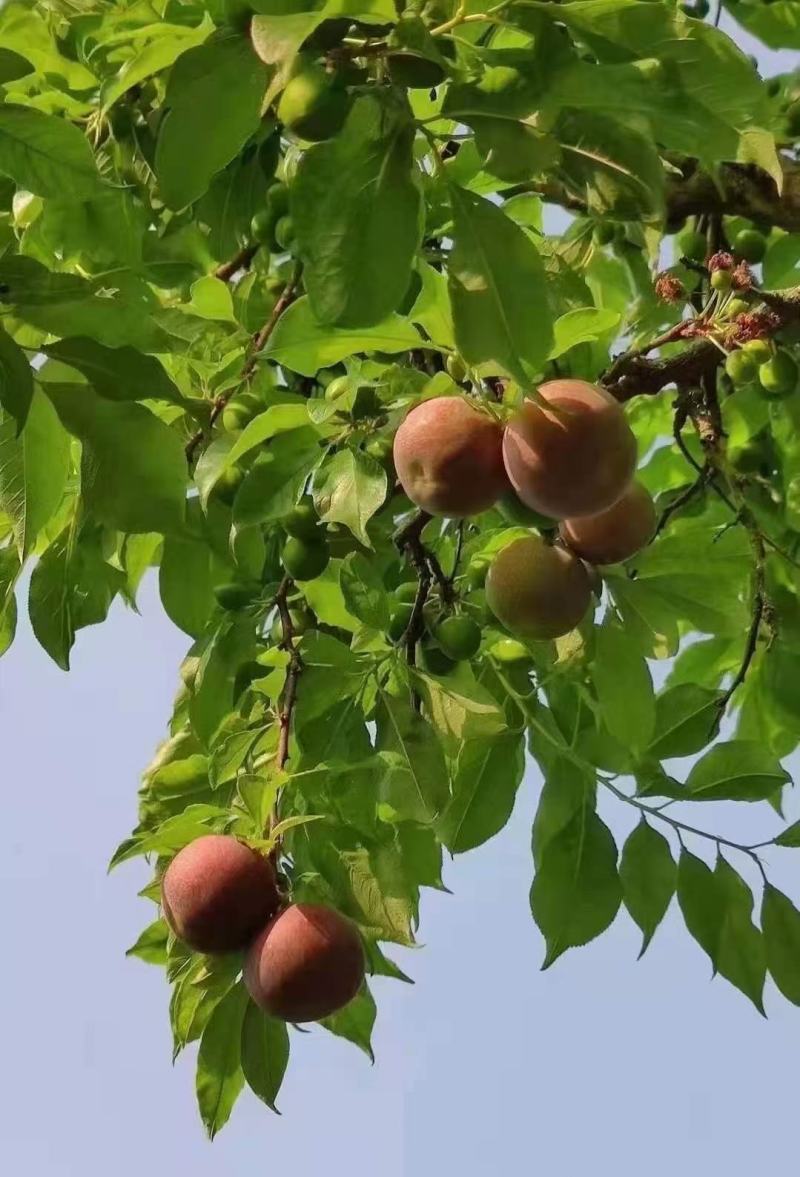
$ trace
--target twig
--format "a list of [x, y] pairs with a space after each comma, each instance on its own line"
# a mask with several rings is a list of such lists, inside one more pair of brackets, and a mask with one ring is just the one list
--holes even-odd
[[688, 503], [704, 488], [710, 477], [710, 470], [706, 465], [700, 472], [695, 480], [671, 503], [665, 508], [659, 520], [653, 535], [654, 541], [666, 527], [670, 519]]
[[462, 519], [458, 521], [457, 532], [456, 550], [454, 556], [452, 571], [448, 581], [451, 586], [455, 581], [462, 556], [466, 526], [466, 521]]
[[[224, 395], [216, 398], [209, 417], [208, 430], [212, 428], [221, 415], [227, 403], [241, 387], [249, 381], [253, 374], [257, 365], [258, 356], [268, 341], [280, 317], [296, 296], [302, 270], [301, 264], [298, 262], [290, 279], [274, 306], [267, 321], [253, 339], [243, 366], [239, 385]], [[200, 428], [189, 439], [185, 447], [187, 462], [191, 464], [196, 450], [208, 431]]]
[[213, 276], [224, 282], [229, 282], [238, 271], [248, 269], [259, 249], [258, 243], [243, 247], [232, 259], [219, 265], [213, 272]]
[[[281, 699], [281, 705], [278, 717], [279, 725], [279, 737], [276, 758], [279, 770], [283, 770], [289, 758], [289, 746], [292, 718], [296, 701], [298, 682], [303, 666], [301, 657], [294, 644], [295, 635], [288, 603], [288, 596], [293, 587], [292, 578], [285, 576], [276, 593], [275, 602], [281, 622], [281, 646], [288, 651], [289, 656]], [[268, 832], [272, 831], [278, 823], [278, 796], [276, 796], [269, 817]], [[278, 840], [273, 848], [271, 855], [276, 862], [280, 853], [280, 844]]]

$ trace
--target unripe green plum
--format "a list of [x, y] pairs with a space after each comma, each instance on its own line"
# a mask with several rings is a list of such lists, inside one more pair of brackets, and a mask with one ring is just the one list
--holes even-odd
[[452, 354], [447, 357], [446, 364], [446, 369], [452, 380], [456, 383], [461, 384], [466, 380], [468, 374], [468, 370], [461, 357], [455, 354]]
[[274, 234], [275, 241], [280, 249], [287, 252], [291, 250], [295, 240], [295, 232], [293, 218], [288, 214], [281, 217], [275, 225]]
[[656, 524], [656, 510], [651, 496], [642, 484], [634, 482], [620, 499], [607, 510], [596, 515], [566, 520], [561, 524], [560, 533], [563, 541], [583, 560], [592, 565], [608, 565], [627, 560], [643, 548], [652, 537]]
[[257, 416], [264, 411], [264, 404], [258, 397], [251, 393], [243, 393], [228, 401], [222, 412], [221, 422], [224, 430], [231, 433], [239, 433]]
[[498, 500], [497, 509], [506, 521], [511, 524], [544, 529], [551, 529], [555, 527], [555, 520], [527, 507], [513, 490], [509, 490]]
[[244, 472], [241, 466], [235, 464], [226, 468], [217, 479], [211, 492], [214, 497], [231, 507], [244, 478]]
[[292, 507], [283, 521], [283, 525], [288, 535], [300, 539], [312, 541], [320, 536], [318, 515], [309, 496], [304, 496], [299, 503]]
[[277, 107], [278, 118], [287, 129], [299, 137], [311, 142], [323, 141], [337, 134], [345, 121], [349, 107], [348, 93], [333, 77], [316, 63], [302, 63], [284, 89]]
[[798, 366], [793, 356], [783, 349], [776, 351], [771, 358], [758, 368], [758, 377], [760, 386], [764, 394], [771, 398], [782, 399], [795, 392], [798, 382]]
[[732, 319], [749, 310], [749, 305], [744, 299], [738, 298], [733, 298], [726, 305], [724, 312], [726, 318]]
[[591, 599], [591, 589], [585, 568], [577, 557], [563, 548], [548, 545], [539, 536], [531, 535], [516, 540], [500, 551], [491, 565], [486, 584], [487, 601], [495, 616], [513, 633], [538, 640], [554, 639], [569, 632], [577, 626], [589, 610]]
[[217, 601], [222, 608], [228, 611], [239, 611], [252, 603], [258, 594], [260, 586], [254, 583], [230, 582], [215, 586], [214, 591]]
[[477, 623], [469, 617], [462, 615], [452, 615], [441, 621], [435, 630], [434, 637], [445, 654], [455, 661], [468, 660], [476, 654], [481, 645], [481, 631]]
[[255, 213], [251, 219], [250, 230], [250, 234], [253, 241], [264, 245], [271, 246], [273, 241], [274, 219], [273, 215], [269, 208], [264, 208]]
[[730, 271], [725, 269], [717, 269], [710, 274], [710, 284], [713, 290], [719, 293], [726, 293], [730, 291], [732, 287], [732, 277]]
[[554, 519], [594, 514], [610, 506], [621, 497], [631, 481], [635, 470], [637, 453], [636, 441], [621, 407], [604, 389], [581, 380], [559, 379], [542, 384], [537, 391], [545, 407], [531, 399], [526, 400], [507, 426], [503, 437], [503, 458], [510, 482], [522, 502], [532, 509]]
[[395, 436], [393, 450], [395, 467], [404, 492], [418, 506], [434, 515], [465, 517], [488, 509], [508, 486], [502, 455], [502, 428], [493, 417], [476, 409], [462, 397], [435, 397], [412, 408], [401, 424]]
[[417, 596], [419, 584], [418, 580], [413, 580], [400, 583], [394, 590], [391, 590], [391, 596], [395, 601], [414, 605]]
[[772, 357], [773, 349], [769, 339], [761, 338], [748, 341], [743, 346], [743, 351], [748, 355], [752, 357], [757, 364], [762, 364], [767, 362]]
[[501, 664], [510, 666], [515, 665], [532, 665], [531, 651], [522, 643], [514, 638], [502, 638], [495, 641], [488, 650], [490, 657]]
[[763, 260], [767, 247], [767, 241], [764, 235], [755, 229], [743, 229], [735, 237], [732, 242], [732, 252], [752, 264], [758, 264]]
[[313, 580], [322, 574], [327, 566], [330, 556], [327, 542], [323, 539], [308, 540], [292, 536], [287, 539], [281, 555], [282, 564], [288, 575], [299, 581]]
[[162, 907], [165, 919], [176, 936], [193, 950], [204, 953], [225, 953], [244, 949], [258, 931], [274, 914], [280, 904], [274, 872], [268, 859], [231, 836], [211, 834], [195, 839], [176, 854], [164, 874], [161, 889]]
[[758, 367], [758, 362], [754, 356], [745, 349], [740, 349], [730, 353], [727, 357], [725, 363], [725, 370], [733, 382], [734, 386], [739, 387], [746, 385], [756, 378]]
[[[293, 637], [300, 637], [313, 626], [313, 616], [305, 609], [291, 608], [289, 614]], [[283, 641], [283, 625], [281, 616], [279, 612], [274, 617], [270, 630], [270, 637], [273, 643], [278, 644]]]
[[413, 604], [404, 602], [398, 602], [393, 607], [391, 611], [388, 632], [388, 636], [392, 642], [397, 642], [401, 640], [405, 634], [411, 621], [413, 610]]

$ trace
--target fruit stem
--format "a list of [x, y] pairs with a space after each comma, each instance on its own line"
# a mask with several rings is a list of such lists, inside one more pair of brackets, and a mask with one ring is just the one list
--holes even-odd
[[[281, 582], [275, 596], [275, 603], [281, 622], [282, 637], [281, 644], [289, 653], [289, 659], [286, 670], [279, 714], [279, 738], [276, 759], [279, 770], [283, 770], [289, 758], [289, 746], [292, 718], [296, 701], [298, 682], [303, 666], [301, 657], [295, 646], [295, 634], [288, 603], [288, 597], [293, 587], [293, 580], [286, 575]], [[267, 830], [267, 835], [278, 825], [279, 791], [271, 809]], [[275, 843], [270, 857], [276, 862], [280, 854], [280, 838]]]

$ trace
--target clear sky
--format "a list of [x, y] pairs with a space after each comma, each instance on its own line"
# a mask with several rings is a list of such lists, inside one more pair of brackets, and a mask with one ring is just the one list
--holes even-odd
[[[639, 936], [624, 914], [600, 940], [539, 973], [543, 945], [529, 914], [530, 828], [540, 781], [530, 769], [508, 828], [486, 846], [447, 866], [445, 877], [453, 895], [425, 895], [419, 951], [394, 953], [417, 984], [377, 980], [376, 1064], [324, 1031], [293, 1035], [293, 1055], [277, 1118], [246, 1093], [216, 1143], [206, 1142], [194, 1104], [192, 1053], [171, 1067], [166, 984], [161, 971], [123, 956], [154, 910], [135, 895], [147, 876], [142, 863], [129, 863], [107, 878], [107, 858], [134, 822], [138, 775], [161, 737], [186, 640], [163, 616], [151, 581], [142, 591], [142, 618], [116, 605], [106, 626], [80, 633], [71, 674], [65, 677], [34, 644], [26, 625], [0, 667], [0, 721], [3, 738], [3, 815], [0, 824], [0, 918], [3, 935], [0, 981], [0, 1170], [18, 1177], [135, 1177], [185, 1172], [201, 1177], [257, 1171], [307, 1177], [328, 1173], [350, 1177], [484, 1177], [488, 1173], [573, 1177], [585, 1173], [633, 1177], [782, 1175], [795, 1169], [799, 1013], [768, 988], [766, 1022], [725, 981], [710, 981], [707, 958], [689, 939], [673, 906], [644, 960], [636, 964]], [[776, 819], [764, 804], [739, 814], [705, 806], [692, 816], [749, 840], [771, 835]], [[773, 882], [796, 896], [796, 852], [778, 850], [770, 858]], [[632, 823], [618, 808], [605, 815], [620, 838]]]

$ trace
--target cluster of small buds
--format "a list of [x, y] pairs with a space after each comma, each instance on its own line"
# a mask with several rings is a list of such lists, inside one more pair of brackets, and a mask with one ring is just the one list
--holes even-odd
[[677, 303], [686, 300], [686, 291], [682, 282], [675, 275], [665, 271], [656, 276], [654, 287], [656, 296], [663, 301], [669, 303]]
[[711, 256], [708, 260], [707, 267], [710, 273], [721, 270], [732, 271], [735, 266], [735, 259], [731, 253], [723, 251], [719, 251]]
[[731, 341], [740, 345], [752, 340], [770, 337], [777, 331], [781, 324], [780, 318], [774, 311], [745, 312], [739, 315], [731, 326], [730, 335]]
[[754, 281], [752, 272], [748, 264], [741, 260], [732, 271], [731, 275], [732, 283], [732, 288], [737, 291], [748, 291], [752, 288]]

